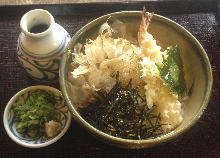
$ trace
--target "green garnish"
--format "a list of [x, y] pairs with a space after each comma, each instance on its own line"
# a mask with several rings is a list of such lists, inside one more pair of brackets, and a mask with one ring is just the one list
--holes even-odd
[[116, 83], [109, 93], [102, 92], [101, 90], [97, 91], [94, 95], [95, 101], [91, 103], [85, 108], [80, 108], [80, 112], [83, 118], [89, 122], [90, 124], [104, 132], [114, 136], [129, 139], [135, 139], [133, 140], [142, 139], [146, 139], [151, 137], [155, 137], [163, 133], [160, 115], [160, 113], [156, 113], [156, 106], [154, 106], [150, 110], [146, 104], [146, 100], [141, 97], [139, 93], [138, 88], [132, 88], [132, 81], [131, 79], [127, 86], [123, 87], [118, 80], [119, 76], [119, 73], [117, 73], [116, 78]]
[[167, 58], [163, 60], [163, 66], [161, 67], [158, 66], [158, 70], [159, 68], [161, 78], [168, 84], [172, 92], [173, 92], [181, 96], [183, 96], [186, 91], [186, 86], [184, 77], [183, 64], [182, 60], [180, 56], [178, 47], [176, 46], [170, 46], [172, 47], [168, 47], [167, 52], [168, 57]]
[[54, 106], [57, 104], [57, 99], [56, 101], [55, 96], [53, 93], [42, 90], [38, 90], [31, 92], [27, 97], [27, 98], [23, 104], [15, 104], [13, 108], [14, 116], [16, 123], [16, 131], [21, 134], [28, 135], [28, 136], [33, 138], [39, 136], [41, 136], [45, 134], [45, 123], [51, 120], [58, 120], [58, 114], [55, 110]]

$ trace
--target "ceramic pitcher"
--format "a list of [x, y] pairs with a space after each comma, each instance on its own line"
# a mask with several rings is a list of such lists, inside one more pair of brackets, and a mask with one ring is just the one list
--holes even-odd
[[36, 9], [28, 12], [21, 18], [20, 24], [21, 32], [18, 39], [18, 47], [17, 54], [20, 61], [30, 77], [38, 81], [45, 82], [54, 82], [58, 81], [59, 71], [59, 65], [62, 54], [65, 48], [70, 40], [70, 36], [64, 28], [55, 22], [53, 17], [48, 11], [40, 9]]

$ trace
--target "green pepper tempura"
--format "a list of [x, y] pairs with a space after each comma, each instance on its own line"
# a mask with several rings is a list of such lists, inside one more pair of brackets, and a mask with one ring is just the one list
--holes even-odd
[[158, 67], [162, 79], [169, 85], [171, 90], [175, 93], [181, 96], [186, 92], [186, 86], [184, 77], [183, 64], [182, 60], [180, 56], [178, 47], [176, 46], [172, 46], [167, 48], [167, 55], [168, 55], [167, 59], [163, 60], [163, 66], [162, 68]]

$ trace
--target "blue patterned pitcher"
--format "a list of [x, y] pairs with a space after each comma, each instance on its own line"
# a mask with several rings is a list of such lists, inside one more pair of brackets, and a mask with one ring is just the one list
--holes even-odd
[[17, 51], [18, 57], [23, 66], [31, 78], [41, 82], [54, 82], [58, 81], [59, 73], [59, 65], [62, 54], [65, 48], [70, 40], [70, 36], [64, 28], [58, 24], [54, 22], [54, 18], [48, 11], [40, 9], [36, 9], [28, 12], [23, 16], [20, 22], [20, 27], [22, 32], [20, 34], [18, 40], [18, 49]]

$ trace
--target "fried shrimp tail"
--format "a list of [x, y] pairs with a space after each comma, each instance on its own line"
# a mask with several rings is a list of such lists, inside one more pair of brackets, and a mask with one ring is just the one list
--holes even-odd
[[146, 9], [144, 5], [142, 15], [142, 19], [139, 29], [138, 36], [138, 40], [139, 44], [144, 40], [144, 36], [147, 31], [149, 25], [152, 18], [154, 14], [154, 12], [153, 12], [150, 14], [146, 13]]
[[149, 57], [152, 61], [154, 61], [160, 65], [161, 64], [163, 59], [162, 56], [163, 52], [161, 52], [161, 47], [156, 44], [156, 41], [153, 36], [149, 33], [148, 32], [148, 28], [150, 24], [152, 18], [154, 14], [154, 12], [150, 13], [147, 13], [145, 7], [143, 7], [142, 18], [142, 20], [139, 29], [138, 35], [138, 39], [139, 45], [145, 57]]

